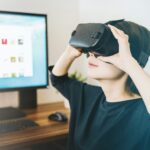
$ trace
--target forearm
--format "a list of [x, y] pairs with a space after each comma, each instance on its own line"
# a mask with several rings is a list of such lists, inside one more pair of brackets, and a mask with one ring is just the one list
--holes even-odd
[[74, 57], [71, 55], [70, 55], [68, 51], [64, 51], [63, 53], [58, 60], [55, 65], [52, 71], [53, 74], [57, 76], [61, 76], [66, 74], [68, 71], [72, 63], [75, 59], [75, 57]]
[[129, 63], [128, 66], [127, 72], [135, 84], [144, 101], [148, 111], [149, 111], [150, 114], [150, 90], [149, 92], [150, 86], [150, 75], [144, 71], [135, 59], [133, 59], [130, 61], [130, 65]]

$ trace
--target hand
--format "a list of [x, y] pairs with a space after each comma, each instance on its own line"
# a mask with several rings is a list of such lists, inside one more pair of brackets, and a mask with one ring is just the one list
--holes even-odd
[[80, 56], [81, 56], [82, 52], [82, 50], [81, 49], [77, 49], [69, 45], [68, 45], [65, 51], [70, 55], [68, 56], [74, 57], [72, 58], [76, 58]]
[[107, 62], [113, 64], [122, 70], [126, 72], [126, 70], [131, 61], [135, 59], [132, 56], [130, 49], [130, 45], [128, 41], [128, 35], [127, 35], [121, 30], [111, 25], [108, 25], [110, 28], [114, 36], [117, 40], [119, 45], [119, 51], [118, 53], [111, 56], [103, 57], [105, 56], [100, 56], [97, 58], [105, 62]]

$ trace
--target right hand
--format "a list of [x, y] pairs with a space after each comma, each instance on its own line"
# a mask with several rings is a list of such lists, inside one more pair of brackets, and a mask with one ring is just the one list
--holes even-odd
[[81, 49], [77, 49], [69, 45], [68, 45], [65, 51], [71, 56], [71, 57], [76, 58], [82, 55], [82, 50]]

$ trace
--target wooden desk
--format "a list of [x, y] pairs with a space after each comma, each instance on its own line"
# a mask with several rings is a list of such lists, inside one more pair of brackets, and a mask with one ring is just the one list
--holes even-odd
[[65, 108], [63, 102], [59, 102], [59, 103], [46, 104], [38, 106], [36, 109], [24, 110], [23, 111], [27, 113], [27, 114], [26, 118], [30, 119], [34, 121], [40, 125], [41, 126], [26, 129], [5, 134], [1, 134], [0, 137], [0, 150], [13, 149], [20, 148], [32, 145], [40, 142], [44, 142], [47, 140], [54, 139], [61, 136], [65, 136], [68, 134], [69, 120], [68, 123], [60, 123], [48, 120], [48, 115], [57, 111], [59, 111], [63, 112], [69, 117], [70, 114], [68, 109]]

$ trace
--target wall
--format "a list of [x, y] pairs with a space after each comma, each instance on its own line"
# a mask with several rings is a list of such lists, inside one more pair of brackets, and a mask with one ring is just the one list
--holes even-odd
[[[27, 12], [44, 13], [48, 14], [48, 23], [49, 51], [49, 65], [54, 65], [60, 55], [64, 50], [67, 44], [69, 38], [72, 31], [78, 23], [79, 15], [78, 4], [78, 0], [29, 0], [31, 1], [23, 0], [0, 0], [0, 10], [16, 11]], [[59, 101], [61, 97], [57, 94], [55, 89], [51, 85], [46, 89], [42, 89], [38, 90], [38, 103], [44, 103], [56, 101]], [[0, 95], [0, 107], [7, 106], [17, 106], [18, 104], [18, 92], [14, 91], [15, 92], [1, 92]], [[75, 62], [70, 70], [72, 70], [76, 68], [76, 66], [79, 66], [78, 63], [83, 60], [81, 59], [77, 62]]]
[[80, 21], [83, 22], [91, 21], [98, 22], [104, 22], [108, 20], [114, 19], [123, 18], [130, 20], [132, 20], [145, 25], [148, 27], [150, 27], [149, 15], [149, 11], [150, 1], [148, 0], [127, 0], [123, 1], [117, 0], [109, 1], [111, 0], [80, 0], [79, 3], [80, 9], [79, 7], [80, 13]]

